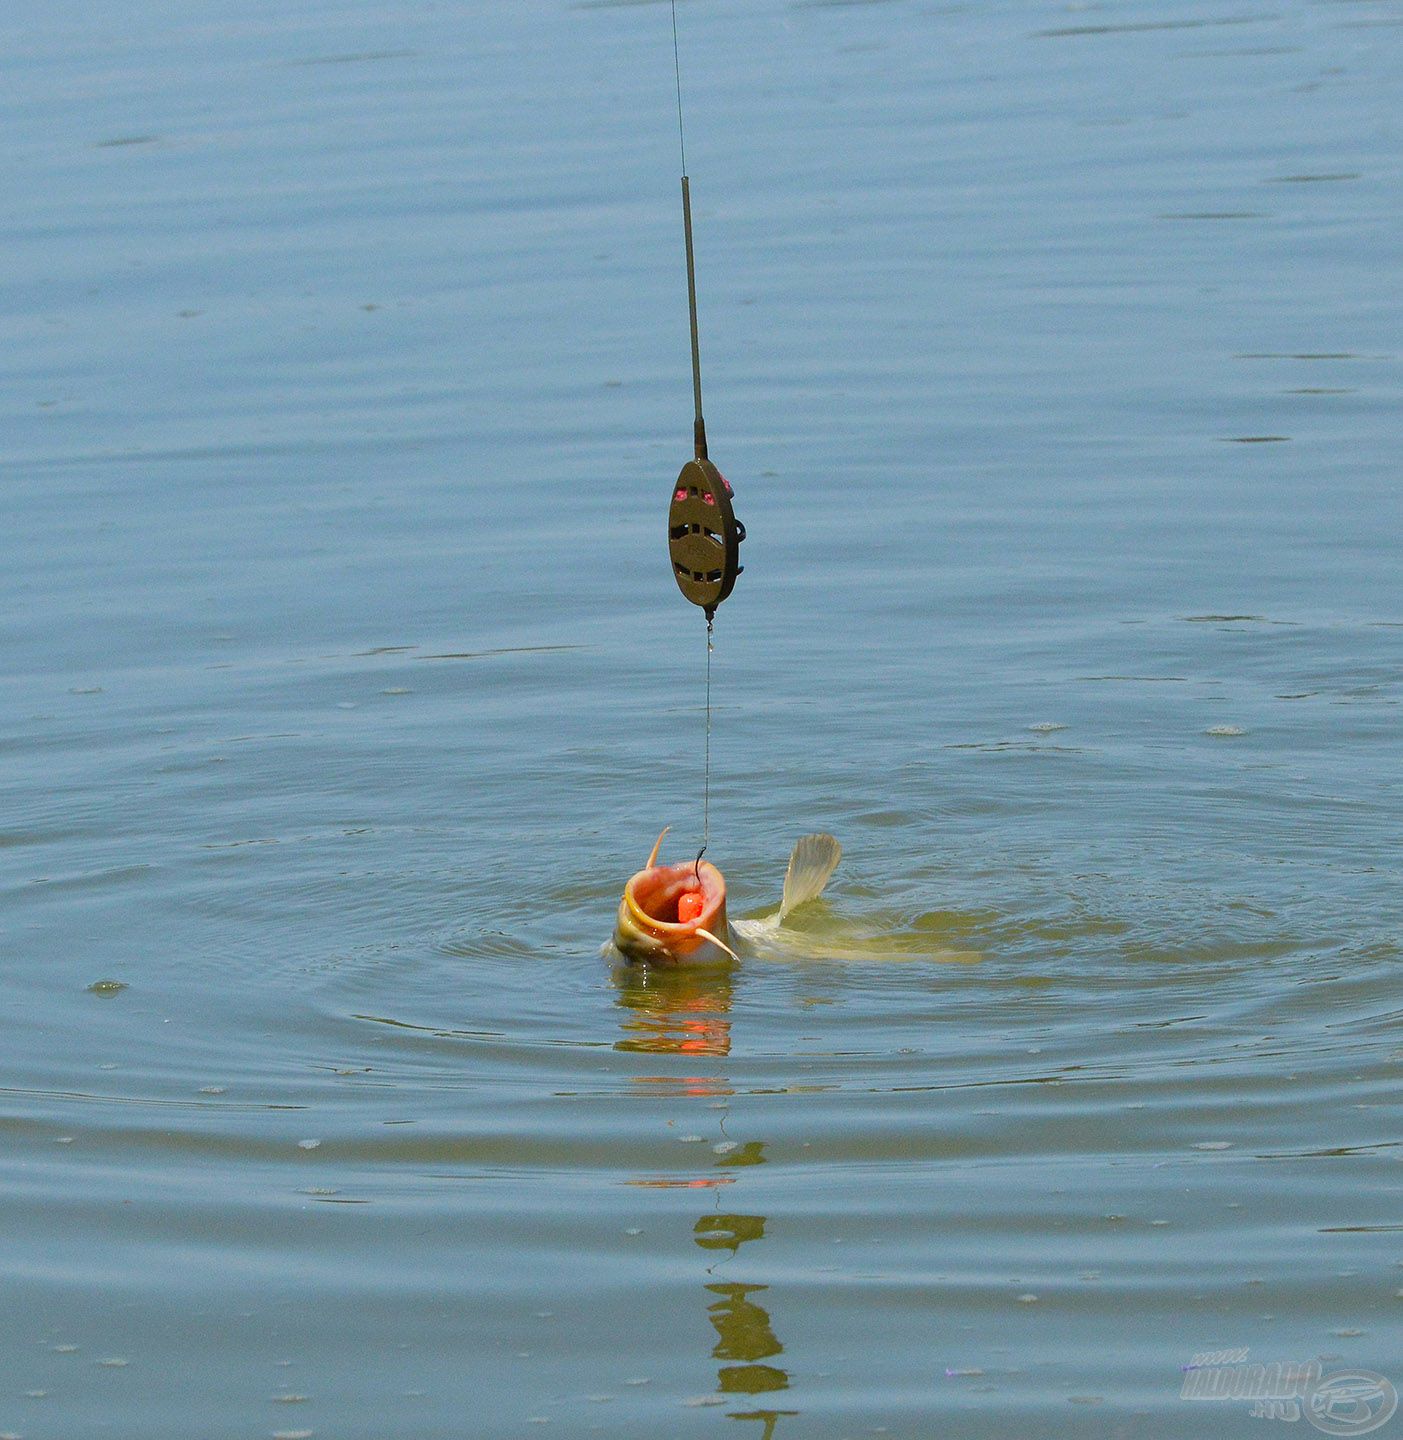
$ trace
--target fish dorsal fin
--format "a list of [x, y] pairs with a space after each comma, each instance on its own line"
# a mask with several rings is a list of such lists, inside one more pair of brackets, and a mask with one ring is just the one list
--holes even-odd
[[644, 869], [651, 869], [656, 865], [663, 840], [670, 830], [670, 826], [664, 828], [658, 837], [650, 853], [646, 863]]
[[841, 846], [832, 835], [822, 833], [804, 836], [796, 843], [790, 859], [785, 879], [778, 923], [782, 922], [791, 911], [816, 898], [821, 894], [841, 858]]

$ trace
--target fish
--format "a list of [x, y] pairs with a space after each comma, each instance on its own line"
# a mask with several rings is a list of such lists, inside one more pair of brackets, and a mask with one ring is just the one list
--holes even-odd
[[790, 913], [820, 896], [841, 858], [841, 844], [830, 834], [805, 835], [796, 843], [790, 858], [778, 911], [764, 919], [728, 921], [726, 881], [719, 868], [704, 859], [667, 866], [657, 863], [668, 828], [663, 829], [642, 869], [631, 877], [623, 890], [612, 940], [606, 947], [628, 962], [665, 966], [734, 964], [742, 959], [737, 944], [759, 947], [777, 936]]

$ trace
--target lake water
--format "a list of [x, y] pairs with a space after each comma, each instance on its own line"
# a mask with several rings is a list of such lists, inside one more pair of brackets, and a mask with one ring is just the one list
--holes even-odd
[[870, 944], [872, 961], [749, 961], [731, 974], [614, 973], [600, 955], [623, 883], [666, 823], [677, 859], [700, 843], [703, 624], [668, 576], [664, 511], [691, 436], [670, 19], [665, 3], [58, 3], [0, 18], [4, 190], [0, 754], [0, 1214], [0, 1434], [49, 1438], [715, 1436], [1257, 1436], [1249, 1400], [1181, 1400], [1187, 1366], [1206, 1350], [1403, 1380], [1399, 981], [1403, 970], [1403, 501], [1399, 497], [1403, 7], [1395, 0], [1137, 0], [1098, 4], [690, 0], [679, 7], [710, 441], [749, 530], [743, 578], [717, 618], [711, 844], [740, 915], [774, 904], [793, 839], [826, 828], [846, 846], [838, 876], [801, 925]]

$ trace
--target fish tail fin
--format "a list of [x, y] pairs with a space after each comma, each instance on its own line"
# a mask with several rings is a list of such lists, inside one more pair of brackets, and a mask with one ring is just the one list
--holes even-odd
[[796, 843], [790, 859], [785, 879], [778, 923], [782, 921], [791, 911], [816, 898], [821, 894], [840, 860], [842, 852], [841, 845], [832, 835], [821, 833], [804, 836]]
[[665, 827], [658, 837], [650, 853], [646, 863], [644, 869], [652, 869], [656, 864], [664, 838], [668, 834], [671, 827]]

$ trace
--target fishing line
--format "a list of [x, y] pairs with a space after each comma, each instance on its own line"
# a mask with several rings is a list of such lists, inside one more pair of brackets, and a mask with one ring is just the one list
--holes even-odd
[[685, 142], [683, 126], [683, 111], [680, 72], [680, 62], [676, 8], [676, 0], [672, 0], [671, 11], [673, 37], [679, 132], [679, 140], [681, 155], [681, 166], [683, 175], [688, 174], [685, 156]]
[[685, 598], [703, 609], [707, 620], [706, 650], [703, 815], [703, 843], [696, 860], [694, 873], [700, 888], [700, 862], [709, 844], [709, 812], [712, 726], [711, 679], [715, 610], [730, 594], [742, 569], [738, 553], [746, 531], [732, 508], [732, 486], [709, 459], [703, 411], [691, 196], [685, 151], [685, 132], [676, 0], [670, 0], [678, 124], [694, 408], [694, 458], [684, 465], [674, 485], [668, 518], [669, 556], [676, 581]]
[[704, 826], [703, 843], [696, 860], [695, 877], [700, 888], [699, 868], [701, 859], [709, 845], [709, 808], [711, 732], [712, 721], [711, 698], [711, 680], [714, 626], [714, 617], [708, 615], [706, 633], [705, 725], [703, 815]]

